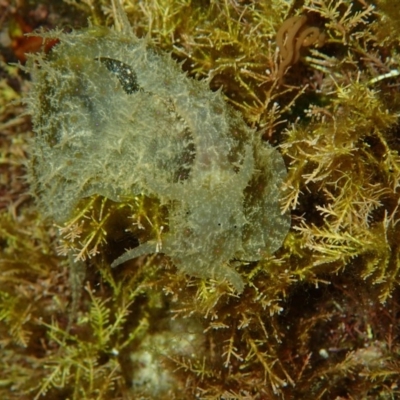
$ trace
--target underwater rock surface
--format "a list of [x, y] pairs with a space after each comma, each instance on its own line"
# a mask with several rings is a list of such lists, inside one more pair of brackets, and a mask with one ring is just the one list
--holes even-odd
[[151, 240], [128, 251], [112, 263], [116, 266], [137, 256], [159, 252], [168, 255], [180, 270], [193, 276], [225, 278], [241, 293], [244, 281], [229, 263], [235, 261], [257, 261], [265, 254], [271, 254], [281, 246], [290, 226], [290, 216], [281, 214], [279, 203], [281, 185], [286, 176], [286, 168], [279, 152], [263, 141], [255, 131], [249, 128], [238, 113], [224, 101], [220, 92], [211, 92], [207, 83], [188, 78], [169, 56], [152, 47], [150, 43], [133, 35], [104, 28], [90, 28], [70, 33], [51, 32], [42, 35], [60, 40], [48, 55], [33, 55], [27, 65], [33, 80], [33, 87], [27, 100], [29, 111], [32, 115], [35, 135], [31, 148], [29, 180], [42, 212], [61, 224], [73, 216], [78, 202], [84, 198], [96, 194], [117, 202], [126, 201], [141, 193], [158, 199], [168, 210], [168, 229], [157, 243]]

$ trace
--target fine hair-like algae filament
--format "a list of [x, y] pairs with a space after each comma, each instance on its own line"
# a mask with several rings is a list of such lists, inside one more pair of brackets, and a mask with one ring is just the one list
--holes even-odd
[[308, 19], [305, 15], [291, 17], [284, 21], [277, 33], [276, 41], [280, 51], [280, 58], [281, 58], [277, 75], [278, 79], [281, 81], [285, 72], [288, 67], [297, 63], [300, 57], [302, 48], [314, 45], [317, 47], [322, 47], [326, 39], [326, 34], [317, 27], [307, 25]]

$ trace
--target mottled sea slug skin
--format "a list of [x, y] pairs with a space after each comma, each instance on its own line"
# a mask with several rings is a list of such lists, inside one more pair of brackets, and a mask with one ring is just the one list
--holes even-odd
[[28, 69], [32, 73], [33, 86], [27, 101], [33, 119], [35, 136], [32, 144], [29, 173], [31, 186], [44, 213], [60, 224], [73, 217], [78, 201], [95, 193], [120, 203], [141, 193], [158, 199], [168, 210], [169, 227], [157, 243], [150, 241], [128, 251], [112, 263], [112, 267], [141, 255], [161, 252], [169, 256], [180, 270], [192, 276], [226, 278], [239, 293], [243, 290], [243, 280], [232, 266], [234, 261], [256, 261], [280, 248], [289, 228], [289, 215], [282, 215], [279, 208], [280, 188], [286, 175], [285, 165], [278, 151], [260, 140], [259, 135], [247, 126], [238, 112], [225, 103], [220, 92], [211, 92], [207, 83], [188, 78], [170, 56], [155, 49], [146, 41], [133, 35], [104, 28], [93, 28], [68, 34], [58, 32], [46, 33], [45, 36], [58, 38], [60, 43], [47, 55], [35, 55], [29, 60]]

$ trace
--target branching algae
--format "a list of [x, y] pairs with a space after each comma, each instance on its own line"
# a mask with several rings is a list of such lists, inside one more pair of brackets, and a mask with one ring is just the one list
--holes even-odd
[[91, 28], [68, 34], [57, 32], [45, 33], [45, 37], [57, 38], [59, 43], [50, 54], [33, 56], [28, 67], [34, 82], [28, 101], [36, 135], [33, 142], [30, 166], [30, 182], [43, 212], [61, 224], [75, 215], [78, 201], [93, 195], [99, 195], [116, 202], [128, 201], [139, 194], [155, 198], [168, 210], [168, 223], [158, 239], [149, 240], [126, 252], [112, 263], [113, 267], [138, 256], [160, 252], [166, 254], [180, 270], [190, 275], [208, 278], [227, 279], [239, 293], [243, 290], [243, 280], [230, 264], [234, 260], [257, 261], [265, 254], [271, 254], [279, 248], [288, 231], [290, 223], [289, 215], [281, 213], [279, 205], [281, 185], [286, 175], [285, 165], [279, 152], [261, 140], [259, 136], [245, 124], [238, 112], [226, 104], [220, 92], [210, 92], [207, 82], [188, 78], [170, 57], [153, 48], [147, 40], [139, 39], [126, 29], [122, 32], [105, 28]]

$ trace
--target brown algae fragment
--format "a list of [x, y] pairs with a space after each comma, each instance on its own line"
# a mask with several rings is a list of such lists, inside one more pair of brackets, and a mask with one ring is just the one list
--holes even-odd
[[291, 17], [284, 21], [277, 33], [276, 39], [280, 52], [281, 61], [279, 65], [278, 78], [281, 80], [286, 70], [290, 65], [296, 64], [300, 58], [302, 48], [314, 45], [321, 48], [324, 44], [326, 39], [326, 34], [317, 27], [307, 25], [307, 16], [301, 15]]
[[30, 182], [42, 211], [59, 223], [64, 223], [74, 216], [78, 203], [88, 196], [99, 195], [117, 202], [128, 201], [139, 195], [158, 199], [168, 210], [168, 227], [157, 240], [149, 240], [126, 252], [112, 263], [113, 267], [137, 256], [160, 252], [167, 255], [181, 271], [195, 276], [228, 280], [239, 293], [243, 290], [243, 279], [230, 265], [231, 261], [257, 261], [265, 254], [271, 254], [281, 246], [290, 226], [290, 216], [281, 214], [279, 205], [281, 185], [287, 174], [281, 155], [245, 124], [239, 113], [225, 103], [220, 92], [210, 92], [207, 83], [188, 78], [170, 57], [153, 48], [146, 40], [139, 39], [131, 33], [92, 27], [86, 30], [69, 33], [51, 32], [43, 35], [58, 39], [59, 43], [50, 54], [32, 56], [28, 65], [34, 83], [27, 102], [33, 119], [35, 135], [31, 148]]

